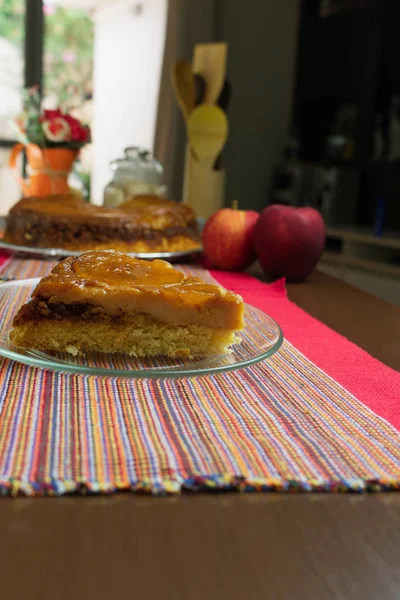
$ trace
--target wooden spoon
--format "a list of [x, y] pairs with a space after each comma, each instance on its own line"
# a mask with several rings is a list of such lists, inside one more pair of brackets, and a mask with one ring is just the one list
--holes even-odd
[[212, 168], [218, 156], [222, 150], [227, 140], [229, 127], [226, 114], [217, 106], [201, 105], [193, 110], [188, 122], [188, 131], [189, 141], [197, 159], [202, 165], [207, 167]]
[[200, 74], [206, 80], [206, 88], [203, 100], [203, 104], [216, 104], [222, 89], [225, 80], [226, 72], [227, 55], [228, 47], [226, 43], [216, 43], [212, 44], [196, 44], [193, 59], [193, 72]]
[[175, 95], [182, 112], [186, 124], [195, 105], [195, 87], [194, 78], [191, 65], [189, 61], [182, 59], [175, 63], [172, 68], [171, 79]]

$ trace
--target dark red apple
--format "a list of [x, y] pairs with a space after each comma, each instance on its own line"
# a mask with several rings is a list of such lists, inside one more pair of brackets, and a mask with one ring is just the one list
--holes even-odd
[[280, 205], [271, 205], [262, 211], [254, 232], [254, 241], [256, 253], [264, 272], [270, 276], [282, 276], [293, 282], [302, 281], [309, 276], [318, 263], [324, 249], [326, 233], [324, 219], [318, 211], [310, 207], [303, 207], [299, 208]]
[[225, 270], [242, 270], [248, 267], [255, 261], [256, 257], [254, 249], [253, 239], [254, 227], [259, 217], [259, 213], [252, 211], [245, 211], [232, 208], [220, 209], [209, 218], [204, 228], [202, 238], [204, 250], [206, 257], [213, 266]]

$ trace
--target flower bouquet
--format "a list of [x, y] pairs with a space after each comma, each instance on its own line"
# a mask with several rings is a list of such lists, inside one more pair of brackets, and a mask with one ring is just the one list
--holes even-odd
[[[10, 156], [9, 165], [14, 170], [25, 196], [45, 196], [53, 194], [69, 193], [68, 178], [75, 160], [81, 148], [91, 141], [90, 128], [82, 123], [70, 114], [65, 113], [60, 109], [50, 110], [42, 109], [40, 96], [37, 88], [32, 88], [25, 91], [24, 96], [24, 108], [22, 114], [15, 120], [14, 129], [20, 141], [13, 149]], [[27, 155], [29, 180], [24, 180], [18, 175], [17, 162], [18, 155], [25, 149]]]

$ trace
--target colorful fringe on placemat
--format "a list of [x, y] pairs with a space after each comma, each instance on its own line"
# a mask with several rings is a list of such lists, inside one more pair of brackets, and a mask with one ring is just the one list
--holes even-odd
[[[400, 435], [393, 426], [376, 414], [285, 340], [280, 351], [267, 361], [247, 369], [217, 376], [182, 380], [134, 380], [67, 375], [30, 368], [2, 358], [0, 364], [0, 491], [4, 494], [22, 494], [109, 493], [122, 490], [159, 494], [206, 490], [271, 491], [371, 491], [400, 489]], [[14, 260], [3, 274], [9, 276], [40, 276], [51, 269], [52, 263]], [[209, 279], [208, 271], [192, 268], [199, 275]]]

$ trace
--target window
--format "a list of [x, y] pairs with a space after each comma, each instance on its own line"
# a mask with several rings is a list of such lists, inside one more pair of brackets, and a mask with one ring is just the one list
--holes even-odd
[[45, 34], [44, 45], [44, 79], [43, 83], [45, 104], [50, 108], [60, 105], [67, 110], [80, 108], [92, 94], [94, 28], [94, 24], [87, 11], [80, 9], [63, 7], [61, 2], [45, 1], [44, 8], [44, 30]]
[[49, 108], [59, 105], [70, 112], [73, 108], [77, 117], [91, 125], [94, 24], [88, 11], [82, 10], [80, 0], [71, 3], [66, 0], [0, 0], [0, 214], [4, 214], [17, 200], [20, 192], [13, 175], [7, 166], [10, 149], [16, 142], [12, 122], [22, 109], [22, 89], [39, 84], [45, 105]]
[[43, 92], [44, 102], [49, 108], [55, 105], [60, 105], [68, 110], [81, 108], [92, 95], [93, 55], [94, 26], [88, 11], [70, 7], [65, 0], [16, 0], [0, 0], [0, 147], [11, 147], [15, 138], [12, 127], [12, 120], [21, 111], [21, 93], [23, 88], [38, 84]]
[[0, 137], [5, 143], [0, 145], [12, 145], [8, 142], [14, 137], [12, 128], [10, 124], [12, 120], [19, 112], [21, 108], [21, 90], [24, 80], [24, 60], [25, 22], [25, 0], [0, 0], [0, 125]]

